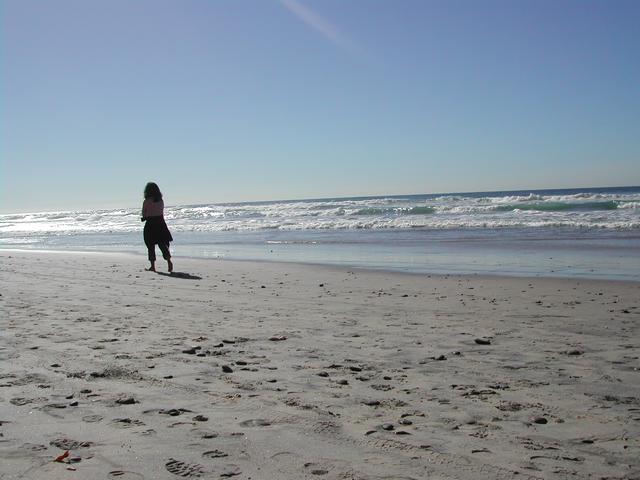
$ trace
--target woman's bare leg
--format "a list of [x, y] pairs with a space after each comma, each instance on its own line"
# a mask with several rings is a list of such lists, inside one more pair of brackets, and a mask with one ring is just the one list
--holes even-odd
[[173, 271], [173, 265], [171, 260], [171, 256], [168, 243], [159, 243], [158, 245], [162, 253], [163, 257], [167, 262], [168, 266], [168, 271], [171, 272]]

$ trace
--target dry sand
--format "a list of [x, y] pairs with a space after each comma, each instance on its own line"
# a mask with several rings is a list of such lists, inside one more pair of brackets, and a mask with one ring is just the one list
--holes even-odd
[[[176, 276], [144, 272], [145, 258], [133, 255], [19, 252], [1, 251], [0, 263], [0, 479], [169, 479], [178, 477], [260, 479], [421, 479], [640, 478], [640, 283], [550, 279], [409, 275], [301, 265], [176, 259]], [[59, 462], [53, 460], [67, 450], [70, 456]]]

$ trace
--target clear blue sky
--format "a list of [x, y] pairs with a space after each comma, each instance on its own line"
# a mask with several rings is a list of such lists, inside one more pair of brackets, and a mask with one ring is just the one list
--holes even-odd
[[490, 0], [232, 0], [2, 0], [1, 5], [1, 65], [0, 212], [139, 206], [145, 182], [158, 181], [169, 204], [340, 196], [562, 187], [640, 185], [640, 1]]

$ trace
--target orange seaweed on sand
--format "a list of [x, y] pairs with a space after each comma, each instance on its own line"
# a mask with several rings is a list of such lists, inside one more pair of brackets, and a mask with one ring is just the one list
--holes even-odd
[[54, 462], [62, 462], [69, 457], [69, 452], [67, 449], [65, 452], [54, 459]]

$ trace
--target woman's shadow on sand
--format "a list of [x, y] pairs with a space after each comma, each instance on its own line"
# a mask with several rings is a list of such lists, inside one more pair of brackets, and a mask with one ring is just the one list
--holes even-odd
[[178, 278], [192, 280], [200, 280], [203, 278], [202, 277], [183, 272], [173, 272], [169, 273], [161, 272], [155, 272], [159, 275], [168, 276], [174, 278]]

